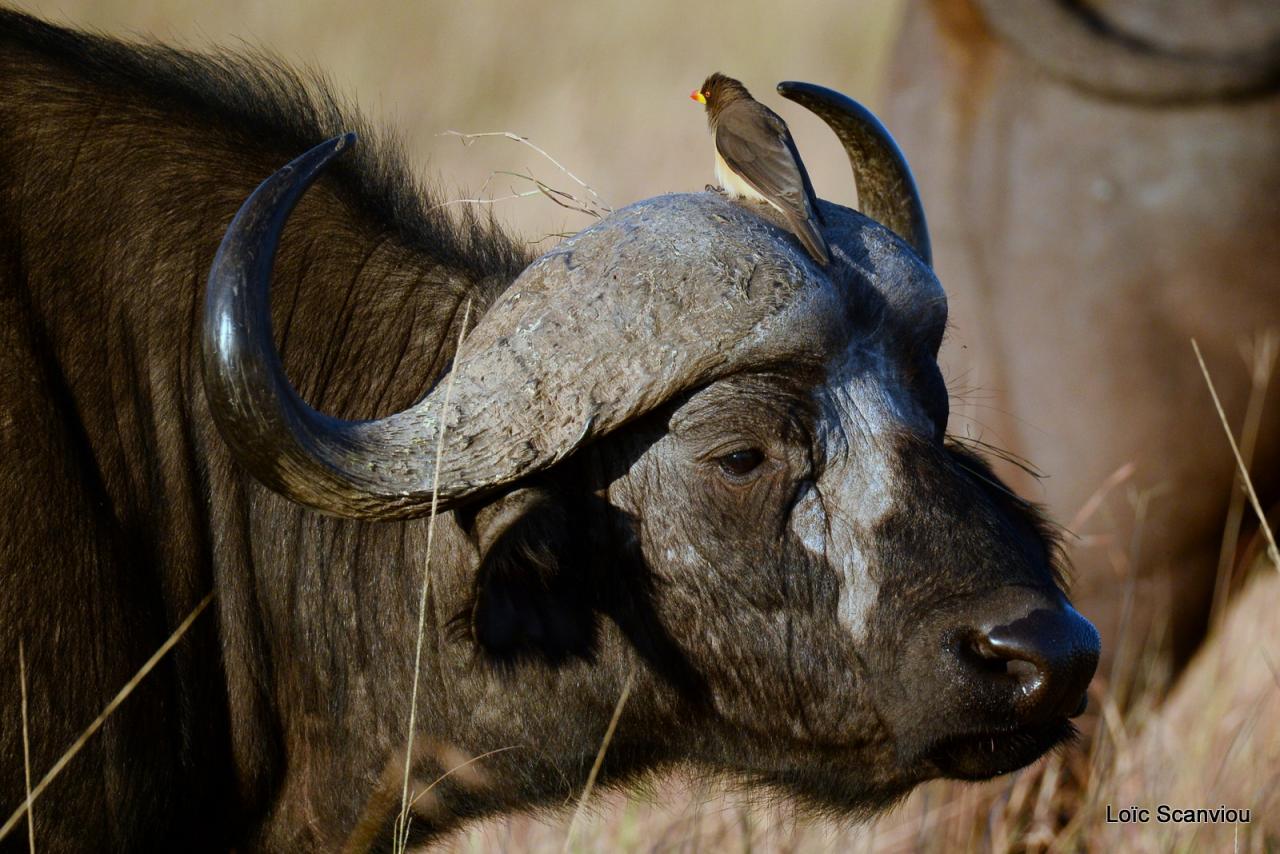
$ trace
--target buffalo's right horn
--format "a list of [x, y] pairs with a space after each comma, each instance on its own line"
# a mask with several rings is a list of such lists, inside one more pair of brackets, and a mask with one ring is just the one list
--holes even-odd
[[931, 245], [922, 203], [915, 182], [904, 157], [889, 133], [874, 115], [860, 104], [839, 92], [809, 83], [785, 81], [776, 86], [779, 94], [803, 106], [823, 119], [840, 139], [850, 160], [854, 175], [859, 207], [864, 214], [902, 237], [928, 265], [932, 266]]

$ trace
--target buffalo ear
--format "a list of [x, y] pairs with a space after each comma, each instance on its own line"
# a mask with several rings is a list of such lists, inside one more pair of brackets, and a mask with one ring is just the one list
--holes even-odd
[[455, 619], [468, 628], [480, 654], [492, 662], [510, 665], [521, 659], [539, 659], [555, 665], [574, 657], [590, 659], [594, 644], [594, 620], [588, 581], [582, 574], [581, 545], [562, 495], [550, 487], [520, 487], [481, 507], [464, 523], [477, 547], [480, 556], [470, 608]]

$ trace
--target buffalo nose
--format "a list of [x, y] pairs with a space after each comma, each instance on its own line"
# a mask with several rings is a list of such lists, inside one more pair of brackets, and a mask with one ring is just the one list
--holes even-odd
[[1039, 608], [1013, 621], [979, 629], [971, 644], [972, 650], [991, 667], [1000, 668], [1015, 680], [1020, 694], [1014, 704], [1018, 715], [1028, 722], [1042, 722], [1083, 713], [1087, 703], [1086, 691], [1097, 665], [1100, 648], [1099, 636], [1095, 628], [1069, 605], [1061, 608]]

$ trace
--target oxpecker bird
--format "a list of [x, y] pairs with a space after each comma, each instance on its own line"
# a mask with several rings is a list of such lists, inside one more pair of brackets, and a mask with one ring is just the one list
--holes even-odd
[[711, 75], [689, 97], [705, 106], [715, 152], [715, 175], [722, 188], [731, 196], [766, 202], [779, 211], [812, 257], [822, 265], [829, 263], [829, 251], [820, 227], [822, 219], [811, 183], [786, 123], [774, 112], [754, 99], [740, 82], [717, 72]]

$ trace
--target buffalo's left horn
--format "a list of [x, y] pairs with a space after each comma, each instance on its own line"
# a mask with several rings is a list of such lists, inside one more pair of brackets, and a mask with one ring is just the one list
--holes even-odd
[[905, 159], [892, 137], [879, 120], [860, 104], [841, 93], [809, 83], [785, 81], [776, 86], [779, 94], [803, 106], [823, 119], [835, 132], [845, 148], [853, 169], [859, 206], [863, 213], [901, 236], [926, 263], [932, 266], [931, 245], [922, 204], [916, 185]]

